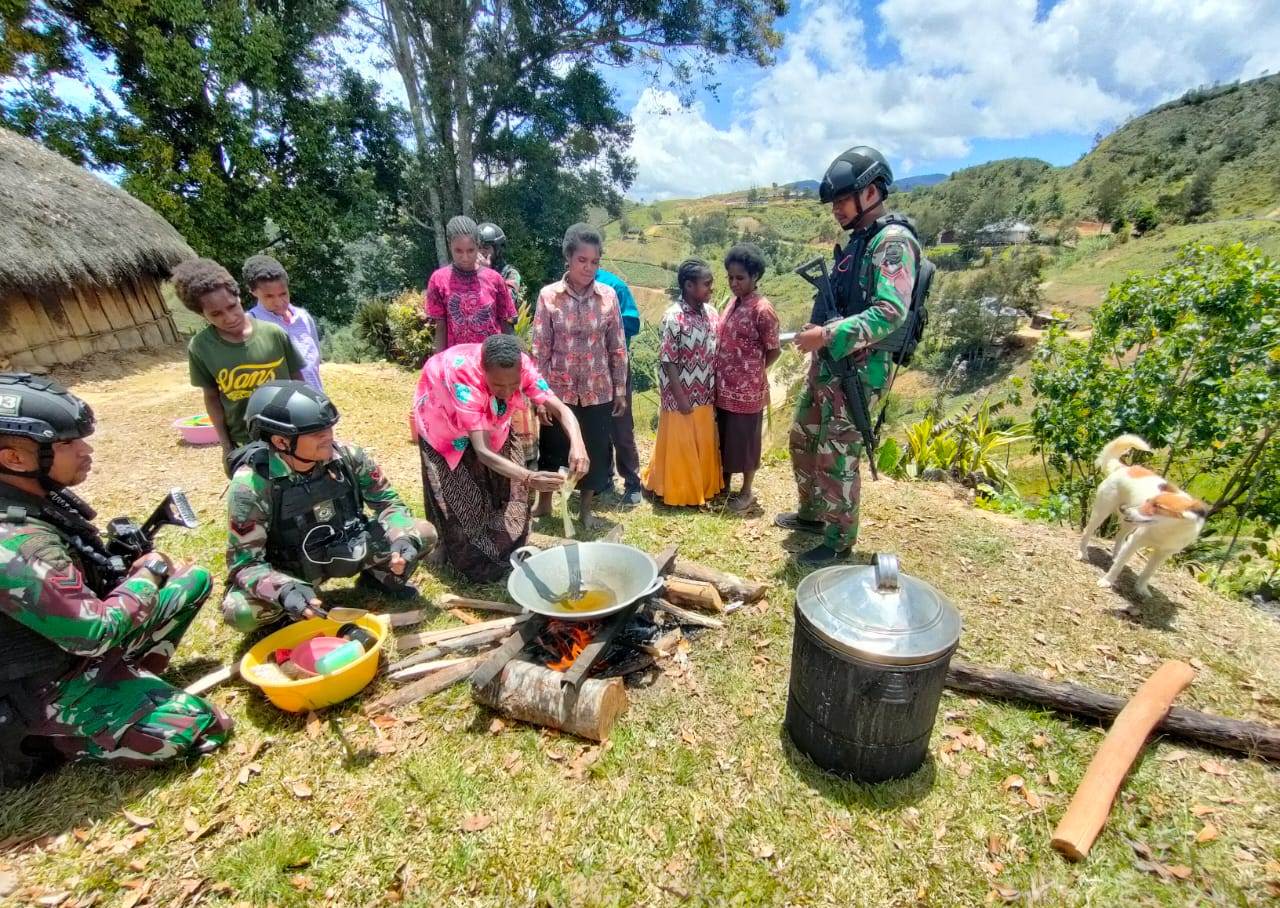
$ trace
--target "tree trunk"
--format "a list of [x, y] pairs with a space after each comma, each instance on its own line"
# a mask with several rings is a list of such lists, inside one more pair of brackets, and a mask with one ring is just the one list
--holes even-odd
[[627, 706], [628, 700], [622, 678], [586, 679], [577, 690], [563, 684], [563, 673], [527, 662], [513, 660], [506, 665], [500, 675], [482, 688], [474, 689], [473, 694], [476, 700], [504, 715], [521, 721], [552, 728], [594, 741], [603, 741]]
[[[1115, 717], [1125, 705], [1125, 699], [1076, 684], [1044, 681], [1033, 677], [953, 660], [947, 673], [946, 686], [951, 689], [984, 696], [1025, 701], [1042, 705], [1073, 715], [1099, 720], [1109, 720]], [[1173, 707], [1155, 729], [1159, 733], [1252, 756], [1280, 761], [1280, 729], [1261, 723], [1229, 719], [1182, 707]]]
[[472, 218], [475, 213], [475, 170], [473, 148], [474, 119], [469, 91], [470, 83], [468, 69], [468, 44], [471, 31], [473, 14], [469, 0], [458, 0], [455, 44], [452, 48], [453, 63], [452, 84], [456, 123], [457, 149], [457, 171], [461, 210], [462, 214]]

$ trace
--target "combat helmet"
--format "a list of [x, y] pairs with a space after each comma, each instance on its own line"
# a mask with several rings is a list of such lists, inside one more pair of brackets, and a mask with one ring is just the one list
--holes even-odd
[[245, 418], [250, 437], [255, 440], [264, 441], [275, 435], [291, 439], [290, 454], [295, 446], [297, 437], [335, 425], [339, 419], [338, 411], [325, 394], [300, 381], [280, 380], [265, 383], [254, 391], [246, 405]]
[[[46, 490], [60, 487], [48, 475], [54, 460], [53, 443], [83, 438], [93, 434], [96, 419], [89, 405], [50, 379], [28, 373], [0, 373], [0, 436], [15, 436], [31, 439], [38, 444], [38, 469], [34, 476]], [[30, 475], [1, 467], [0, 471], [13, 475]]]
[[481, 245], [491, 245], [495, 247], [505, 246], [506, 240], [505, 234], [497, 224], [491, 222], [485, 222], [480, 224], [478, 228]]
[[819, 199], [826, 205], [841, 196], [859, 191], [874, 183], [879, 183], [884, 194], [888, 193], [893, 180], [892, 172], [887, 160], [879, 151], [868, 146], [855, 146], [842, 153], [829, 165], [819, 186]]

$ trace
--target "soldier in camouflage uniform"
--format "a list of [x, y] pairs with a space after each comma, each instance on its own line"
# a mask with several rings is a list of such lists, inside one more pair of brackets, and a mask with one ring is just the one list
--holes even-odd
[[0, 786], [19, 781], [64, 759], [88, 759], [128, 765], [151, 765], [212, 750], [227, 740], [233, 722], [215, 706], [158, 678], [211, 590], [210, 573], [195, 566], [174, 570], [166, 557], [155, 552], [128, 566], [111, 554], [91, 521], [94, 511], [65, 487], [85, 481], [92, 464], [92, 449], [86, 440], [95, 424], [88, 406], [51, 381], [24, 374], [0, 374]]
[[845, 152], [831, 164], [820, 186], [820, 200], [831, 205], [835, 220], [851, 234], [845, 248], [836, 247], [832, 286], [842, 317], [821, 325], [810, 325], [796, 336], [797, 347], [813, 355], [806, 383], [799, 400], [789, 442], [798, 495], [799, 510], [778, 515], [774, 523], [786, 529], [822, 533], [823, 543], [798, 558], [801, 564], [818, 565], [845, 557], [857, 539], [860, 492], [860, 464], [864, 442], [853, 422], [840, 382], [818, 352], [826, 349], [835, 360], [853, 357], [871, 399], [885, 388], [891, 365], [890, 352], [874, 348], [906, 320], [921, 256], [920, 245], [908, 220], [885, 213], [884, 201], [893, 178], [886, 159], [876, 150], [861, 145]]
[[[229, 528], [227, 552], [228, 582], [222, 608], [226, 623], [245, 632], [288, 616], [294, 619], [326, 614], [316, 589], [326, 579], [359, 575], [357, 586], [391, 598], [415, 598], [419, 593], [407, 582], [418, 562], [437, 542], [432, 524], [414, 518], [373, 460], [360, 447], [334, 440], [332, 427], [340, 417], [328, 397], [297, 381], [278, 381], [265, 384], [253, 393], [245, 413], [253, 443], [232, 455], [235, 468], [228, 494]], [[375, 514], [372, 520], [365, 512], [366, 506]]]

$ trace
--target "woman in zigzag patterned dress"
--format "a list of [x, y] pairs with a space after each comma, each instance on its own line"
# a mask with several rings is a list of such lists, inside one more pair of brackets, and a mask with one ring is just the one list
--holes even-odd
[[703, 505], [721, 491], [723, 483], [715, 413], [715, 382], [717, 314], [709, 304], [714, 280], [709, 266], [702, 260], [690, 259], [681, 264], [677, 275], [681, 298], [666, 310], [660, 327], [659, 379], [661, 403], [658, 432], [652, 459], [643, 477], [644, 487], [669, 505]]

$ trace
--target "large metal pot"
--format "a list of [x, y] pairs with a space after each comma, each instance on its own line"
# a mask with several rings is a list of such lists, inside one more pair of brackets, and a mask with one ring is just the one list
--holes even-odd
[[[621, 610], [636, 601], [654, 594], [663, 587], [656, 563], [647, 553], [626, 544], [602, 542], [585, 542], [554, 547], [544, 551], [528, 545], [515, 550], [511, 556], [513, 570], [508, 580], [508, 593], [514, 601], [529, 611], [567, 621], [597, 619]], [[613, 601], [604, 607], [587, 610], [568, 610], [559, 602], [570, 590], [571, 572], [579, 572], [581, 589], [586, 590], [608, 590]]]
[[909, 775], [923, 763], [951, 657], [958, 644], [962, 620], [954, 606], [929, 584], [899, 572], [896, 555], [878, 554], [873, 566], [842, 565], [816, 571], [803, 579], [796, 592], [794, 645], [785, 726], [796, 746], [822, 768], [867, 783]]

